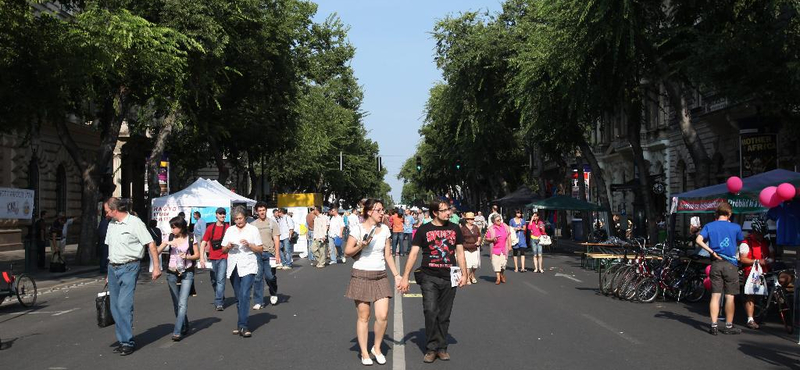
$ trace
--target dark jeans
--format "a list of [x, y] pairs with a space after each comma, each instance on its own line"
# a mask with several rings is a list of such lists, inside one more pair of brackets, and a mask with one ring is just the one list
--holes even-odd
[[230, 279], [234, 288], [237, 298], [237, 307], [238, 317], [237, 328], [242, 329], [240, 328], [248, 329], [248, 319], [250, 307], [249, 304], [249, 299], [251, 295], [255, 274], [250, 274], [240, 277], [238, 273], [238, 265], [233, 271]]
[[264, 296], [264, 281], [268, 286], [270, 296], [276, 296], [278, 288], [276, 271], [276, 267], [271, 267], [270, 262], [270, 258], [274, 256], [269, 252], [262, 252], [259, 258], [259, 269], [254, 281], [253, 288], [254, 292], [253, 297], [254, 304], [258, 304], [265, 305]]
[[37, 267], [40, 269], [45, 269], [46, 263], [45, 265], [46, 257], [46, 241], [42, 241], [38, 240], [36, 241], [37, 261]]
[[406, 246], [406, 254], [410, 254], [411, 249], [412, 235], [414, 234], [410, 233], [404, 233], [404, 242]]
[[398, 253], [402, 254], [403, 252], [402, 244], [404, 234], [401, 232], [393, 232], [392, 235], [392, 254]]
[[426, 347], [426, 351], [446, 351], [451, 312], [457, 288], [451, 287], [451, 283], [449, 278], [445, 279], [440, 277], [432, 276], [422, 272], [415, 272], [415, 279], [421, 288], [423, 301], [423, 308], [425, 319]]

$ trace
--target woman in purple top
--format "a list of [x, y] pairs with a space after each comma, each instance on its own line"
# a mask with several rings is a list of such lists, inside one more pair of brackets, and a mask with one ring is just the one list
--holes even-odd
[[169, 245], [169, 261], [167, 271], [167, 280], [171, 295], [176, 319], [172, 337], [173, 341], [179, 341], [189, 332], [189, 321], [187, 315], [187, 304], [194, 277], [195, 267], [194, 261], [200, 258], [199, 250], [189, 236], [186, 220], [180, 217], [170, 219], [170, 223], [172, 237], [162, 243], [158, 248], [159, 255]]

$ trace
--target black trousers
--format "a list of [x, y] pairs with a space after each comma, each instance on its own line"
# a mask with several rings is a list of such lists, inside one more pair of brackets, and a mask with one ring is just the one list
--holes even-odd
[[450, 322], [450, 317], [457, 288], [451, 286], [450, 278], [446, 279], [434, 276], [419, 271], [415, 273], [415, 279], [421, 288], [423, 301], [423, 309], [425, 318], [426, 348], [427, 351], [447, 351], [447, 340]]
[[40, 270], [45, 268], [46, 253], [45, 248], [46, 250], [46, 243], [45, 241], [37, 240], [36, 243], [36, 249], [37, 257], [36, 255], [37, 262], [37, 266]]

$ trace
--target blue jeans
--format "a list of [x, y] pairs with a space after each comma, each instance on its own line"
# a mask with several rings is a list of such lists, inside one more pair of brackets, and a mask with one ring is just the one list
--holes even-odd
[[392, 235], [392, 254], [398, 253], [402, 254], [403, 252], [402, 244], [404, 234], [401, 232], [393, 232]]
[[270, 266], [270, 259], [274, 256], [269, 252], [262, 252], [261, 256], [259, 259], [259, 270], [255, 277], [255, 280], [253, 286], [253, 300], [254, 304], [259, 304], [264, 305], [264, 282], [266, 281], [269, 291], [270, 296], [276, 296], [278, 287], [277, 282], [277, 277], [275, 268]]
[[108, 285], [111, 302], [111, 309], [112, 315], [115, 321], [115, 332], [117, 340], [121, 346], [135, 346], [133, 339], [132, 327], [134, 307], [134, 294], [140, 270], [139, 260], [119, 266], [108, 265]]
[[290, 242], [289, 238], [280, 240], [280, 250], [282, 265], [292, 267], [293, 246]]
[[178, 275], [170, 273], [165, 273], [170, 291], [174, 310], [176, 316], [176, 320], [173, 332], [173, 335], [182, 335], [184, 331], [188, 330], [188, 326], [189, 322], [187, 314], [188, 300], [193, 282], [194, 276], [194, 271], [187, 271], [182, 274], [181, 285], [177, 285], [178, 281]]
[[237, 305], [238, 317], [237, 328], [248, 328], [248, 318], [250, 306], [249, 305], [249, 299], [254, 282], [255, 274], [249, 274], [242, 277], [238, 276], [238, 267], [233, 270], [231, 279], [237, 298]]
[[307, 249], [308, 257], [309, 261], [314, 262], [316, 262], [315, 257], [311, 251], [311, 248], [313, 240], [313, 231], [309, 230], [307, 233]]
[[213, 269], [210, 272], [210, 280], [212, 288], [215, 293], [214, 306], [223, 306], [224, 301], [225, 285], [227, 266], [227, 259], [223, 258], [224, 259], [210, 260]]
[[406, 250], [405, 254], [409, 254], [411, 250], [412, 235], [414, 234], [410, 233], [404, 233], [404, 243], [406, 246]]
[[339, 259], [343, 256], [343, 253], [341, 245], [340, 246], [336, 246], [335, 244], [334, 237], [329, 236], [328, 238], [330, 254], [331, 264], [333, 264], [337, 263]]

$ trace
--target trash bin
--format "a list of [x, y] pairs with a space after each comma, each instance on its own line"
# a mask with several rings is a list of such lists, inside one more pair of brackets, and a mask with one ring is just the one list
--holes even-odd
[[578, 241], [585, 241], [585, 237], [583, 227], [583, 220], [580, 218], [573, 218], [572, 221], [572, 232], [573, 240]]

